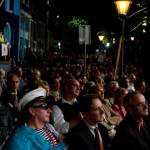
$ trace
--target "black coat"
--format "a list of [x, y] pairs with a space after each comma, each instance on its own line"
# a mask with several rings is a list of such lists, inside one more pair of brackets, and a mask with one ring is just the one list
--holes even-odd
[[145, 121], [144, 124], [144, 128], [140, 129], [140, 132], [136, 124], [128, 114], [122, 121], [119, 125], [116, 130], [116, 134], [112, 143], [112, 150], [150, 150], [150, 140], [149, 129]]
[[1, 143], [5, 141], [5, 138], [9, 135], [11, 135], [9, 134], [13, 131], [14, 123], [12, 115], [10, 111], [7, 107], [3, 106], [0, 104], [0, 146], [1, 144]]
[[[69, 147], [69, 150], [99, 150], [98, 145], [97, 145], [93, 135], [83, 120], [80, 123], [72, 129], [70, 131], [67, 136], [67, 143]], [[109, 148], [110, 144], [110, 140], [109, 139], [107, 130], [103, 125], [99, 124], [99, 130], [101, 134], [103, 141], [105, 149], [105, 150]]]

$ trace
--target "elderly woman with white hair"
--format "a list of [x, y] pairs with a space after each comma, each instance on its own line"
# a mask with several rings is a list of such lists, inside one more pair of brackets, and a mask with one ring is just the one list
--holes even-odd
[[59, 135], [51, 124], [49, 124], [49, 121], [51, 110], [49, 106], [46, 101], [46, 90], [42, 88], [38, 88], [29, 92], [20, 100], [19, 105], [19, 110], [21, 111], [21, 115], [24, 120], [25, 120], [25, 124], [22, 125], [17, 128], [7, 142], [4, 147], [4, 150], [62, 150], [64, 149], [64, 145], [62, 139], [63, 139], [61, 135]]

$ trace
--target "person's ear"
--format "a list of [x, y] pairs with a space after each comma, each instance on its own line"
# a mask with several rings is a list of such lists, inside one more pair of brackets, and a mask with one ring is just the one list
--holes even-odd
[[81, 113], [83, 117], [89, 116], [88, 115], [88, 113], [87, 112], [83, 112]]
[[35, 116], [35, 112], [33, 108], [31, 106], [29, 109], [29, 113], [33, 116]]

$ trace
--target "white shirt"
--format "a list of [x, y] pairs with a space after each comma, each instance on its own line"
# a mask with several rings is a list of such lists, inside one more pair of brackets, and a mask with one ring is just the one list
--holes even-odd
[[85, 123], [93, 135], [95, 136], [95, 135], [94, 131], [97, 126], [98, 125], [93, 126], [88, 123], [88, 122], [84, 120]]
[[59, 133], [64, 134], [68, 132], [69, 130], [69, 122], [65, 121], [63, 113], [61, 109], [56, 105], [55, 105], [51, 108], [52, 110], [52, 115], [51, 113], [52, 116], [53, 124], [55, 128]]
[[[98, 124], [97, 124], [94, 126], [90, 125], [87, 121], [84, 120], [89, 129], [94, 136], [95, 138], [95, 132], [94, 131], [97, 126], [98, 128]], [[100, 142], [102, 142], [103, 141], [101, 135], [100, 131], [97, 133], [99, 134]]]
[[[68, 133], [69, 129], [69, 122], [67, 121], [65, 121], [64, 116], [62, 110], [58, 107], [60, 106], [55, 105], [51, 108], [52, 110], [52, 114], [51, 114], [52, 116], [53, 124], [55, 128], [59, 133], [63, 134]], [[63, 98], [62, 99], [62, 103], [66, 103], [71, 105], [75, 102], [78, 100], [76, 98], [71, 101], [68, 101]]]

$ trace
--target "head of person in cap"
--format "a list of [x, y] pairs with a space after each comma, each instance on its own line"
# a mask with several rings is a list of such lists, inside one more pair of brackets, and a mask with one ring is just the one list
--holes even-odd
[[23, 150], [25, 148], [26, 150], [33, 149], [50, 150], [54, 148], [60, 150], [64, 149], [63, 138], [54, 128], [49, 122], [50, 115], [51, 111], [51, 109], [47, 102], [46, 94], [46, 90], [45, 89], [40, 87], [40, 88], [35, 89], [25, 94], [20, 101], [19, 104], [18, 108], [21, 113], [21, 117], [22, 117], [25, 123], [17, 127], [13, 134], [11, 136], [7, 143], [5, 144], [4, 149], [9, 149], [13, 150], [17, 149], [21, 149]]
[[[26, 123], [30, 122], [31, 119], [33, 123], [33, 118], [37, 118], [36, 117], [33, 113], [33, 112], [38, 110], [38, 112], [41, 112], [41, 110], [48, 110], [46, 111], [47, 113], [47, 117], [42, 117], [46, 119], [48, 123], [49, 122], [48, 118], [50, 115], [51, 110], [50, 109], [48, 106], [46, 98], [46, 91], [45, 89], [40, 87], [40, 88], [35, 89], [25, 94], [22, 98], [19, 103], [18, 108], [21, 114], [21, 117], [24, 117], [22, 118], [25, 122]], [[42, 115], [44, 115], [43, 113]], [[40, 121], [39, 119], [38, 121]]]

